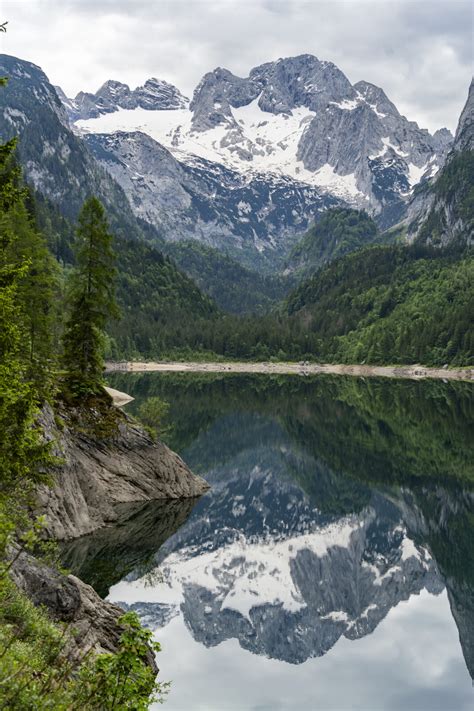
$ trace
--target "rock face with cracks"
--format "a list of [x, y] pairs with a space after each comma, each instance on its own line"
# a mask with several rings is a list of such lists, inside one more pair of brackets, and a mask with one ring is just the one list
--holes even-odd
[[38, 491], [36, 513], [44, 516], [46, 520], [45, 534], [57, 540], [69, 540], [92, 532], [117, 519], [116, 505], [160, 499], [193, 498], [204, 493], [209, 487], [203, 479], [193, 474], [179, 456], [161, 442], [155, 442], [145, 430], [116, 408], [107, 407], [106, 414], [95, 409], [64, 408], [55, 416], [50, 407], [43, 410], [42, 423], [46, 438], [54, 441], [60, 463], [53, 473], [51, 486], [41, 486]]
[[[90, 651], [97, 653], [115, 653], [118, 649], [120, 637], [123, 631], [118, 621], [124, 611], [119, 607], [101, 599], [94, 589], [73, 575], [64, 575], [25, 552], [13, 551], [14, 561], [10, 572], [12, 579], [17, 586], [34, 604], [45, 608], [53, 620], [70, 624], [70, 630], [65, 639], [65, 655], [70, 659], [78, 662]], [[158, 669], [151, 649], [146, 660], [148, 665], [157, 673]]]

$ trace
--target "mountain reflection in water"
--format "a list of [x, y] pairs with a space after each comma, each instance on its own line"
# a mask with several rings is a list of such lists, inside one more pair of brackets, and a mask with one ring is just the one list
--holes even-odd
[[[111, 598], [133, 607], [161, 641], [166, 627], [180, 618], [195, 641], [209, 650], [228, 640], [237, 640], [240, 648], [265, 658], [298, 665], [334, 652], [338, 639], [358, 640], [372, 633], [398, 604], [415, 596], [446, 596], [460, 639], [457, 682], [442, 688], [443, 707], [461, 707], [468, 695], [469, 673], [474, 679], [474, 563], [472, 543], [474, 530], [473, 388], [466, 383], [386, 381], [320, 377], [307, 379], [260, 376], [211, 376], [138, 374], [114, 376], [112, 385], [133, 394], [132, 413], [145, 398], [158, 395], [171, 403], [169, 442], [193, 469], [211, 483], [211, 491], [196, 502], [153, 502], [138, 510], [124, 510], [121, 524], [70, 544], [64, 552], [65, 563], [104, 594], [112, 584]], [[419, 708], [434, 708], [429, 692], [415, 697]], [[436, 617], [425, 622], [436, 629]], [[417, 613], [417, 624], [422, 625], [424, 615]], [[175, 685], [181, 683], [177, 669]]]

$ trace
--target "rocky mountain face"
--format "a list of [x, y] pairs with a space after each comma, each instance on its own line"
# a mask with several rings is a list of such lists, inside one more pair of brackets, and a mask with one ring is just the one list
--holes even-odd
[[[70, 128], [66, 110], [57, 93], [42, 70], [34, 64], [6, 55], [0, 55], [0, 76], [8, 77], [8, 84], [0, 93], [0, 133], [3, 140], [19, 136], [18, 151], [26, 179], [35, 190], [49, 200], [62, 215], [70, 220], [75, 220], [84, 200], [92, 194], [97, 195], [105, 205], [115, 234], [129, 238], [142, 237], [142, 230], [121, 187], [98, 164], [84, 142], [74, 135]], [[150, 226], [151, 234], [155, 229]]]
[[474, 218], [472, 206], [474, 198], [473, 194], [474, 176], [474, 79], [470, 86], [466, 103], [460, 117], [454, 142], [445, 164], [436, 179], [425, 185], [419, 187], [410, 203], [405, 221], [408, 225], [408, 236], [411, 241], [415, 240], [437, 246], [444, 246], [448, 244], [459, 243], [470, 245], [474, 244]]
[[453, 146], [453, 150], [457, 152], [464, 151], [470, 151], [474, 150], [474, 78], [471, 82], [466, 103], [460, 117]]
[[320, 214], [329, 207], [339, 205], [340, 199], [322, 195], [316, 187], [294, 181], [283, 175], [256, 175], [248, 177], [219, 163], [196, 157], [181, 161], [169, 150], [145, 133], [120, 131], [107, 134], [85, 134], [84, 140], [100, 164], [125, 191], [137, 216], [156, 227], [170, 241], [195, 239], [239, 257], [241, 261], [250, 265], [261, 264], [284, 255], [299, 234]]
[[176, 87], [166, 81], [155, 78], [150, 78], [144, 84], [133, 90], [126, 84], [113, 80], [108, 80], [95, 93], [79, 92], [74, 99], [68, 99], [60, 87], [55, 87], [64, 104], [69, 117], [72, 120], [96, 118], [101, 115], [114, 112], [123, 109], [169, 110], [185, 108], [189, 102]]
[[120, 111], [110, 115], [76, 123], [79, 129], [98, 133], [140, 129], [171, 150], [179, 161], [196, 155], [235, 170], [248, 178], [259, 174], [261, 181], [272, 173], [317, 188], [357, 207], [363, 207], [378, 215], [382, 225], [394, 224], [401, 214], [414, 186], [422, 180], [433, 176], [443, 163], [452, 140], [450, 132], [443, 128], [433, 135], [401, 115], [382, 89], [364, 81], [352, 85], [342, 72], [331, 62], [321, 61], [309, 54], [264, 64], [251, 70], [247, 78], [238, 77], [221, 67], [205, 75], [197, 87], [189, 106], [166, 112]]

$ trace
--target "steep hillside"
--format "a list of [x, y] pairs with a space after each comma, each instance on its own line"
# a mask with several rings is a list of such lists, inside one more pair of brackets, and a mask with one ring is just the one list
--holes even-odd
[[292, 250], [286, 262], [286, 269], [290, 272], [297, 272], [302, 276], [306, 276], [339, 257], [377, 242], [383, 242], [386, 238], [380, 234], [376, 224], [366, 213], [351, 209], [337, 208], [327, 211], [318, 222], [313, 225]]
[[248, 266], [272, 271], [293, 244], [296, 237], [326, 208], [340, 204], [341, 200], [328, 196], [323, 196], [318, 188], [294, 180], [287, 176], [272, 174], [258, 174], [247, 176], [222, 164], [191, 156], [184, 160], [141, 131], [128, 132], [118, 131], [111, 134], [85, 134], [84, 139], [100, 164], [123, 188], [137, 216], [157, 228], [167, 241], [195, 239], [232, 255]]
[[448, 363], [466, 365], [474, 363], [474, 256], [458, 252], [444, 253], [436, 249], [394, 246], [390, 247], [377, 246], [360, 251], [337, 260], [296, 289], [289, 297], [286, 306], [287, 315], [301, 323], [307, 333], [319, 339], [321, 357], [336, 361], [346, 362], [425, 363], [429, 365]]
[[419, 191], [410, 210], [412, 219], [408, 227], [408, 235], [411, 240], [415, 239], [419, 242], [442, 246], [456, 242], [469, 245], [474, 244], [474, 79], [470, 86], [467, 100], [460, 117], [452, 150], [449, 154], [444, 167], [436, 179]]
[[[41, 69], [34, 64], [6, 55], [0, 55], [0, 75], [8, 78], [7, 86], [0, 93], [0, 134], [3, 140], [19, 136], [18, 152], [27, 182], [38, 192], [50, 200], [64, 217], [74, 221], [85, 198], [92, 194], [97, 195], [106, 206], [110, 221], [115, 233], [128, 238], [143, 237], [145, 233], [131, 210], [128, 200], [120, 186], [99, 166], [86, 146], [70, 129], [65, 110], [54, 89]], [[147, 227], [148, 233], [154, 228]]]
[[234, 259], [213, 248], [203, 245], [197, 241], [183, 241], [165, 244], [164, 250], [184, 273], [191, 277], [201, 290], [212, 298], [220, 308], [227, 312], [235, 314], [254, 313], [263, 313], [269, 310], [289, 292], [295, 279], [278, 275], [264, 275], [246, 268]]
[[191, 279], [177, 269], [173, 262], [156, 249], [142, 242], [120, 241], [116, 243], [118, 275], [117, 293], [121, 314], [120, 320], [110, 324], [108, 331], [112, 339], [109, 346], [110, 356], [121, 357], [125, 354], [129, 357], [153, 353], [158, 354], [177, 345], [182, 345], [182, 340], [188, 332], [195, 332], [195, 322], [215, 320], [218, 311], [211, 299], [205, 296]]

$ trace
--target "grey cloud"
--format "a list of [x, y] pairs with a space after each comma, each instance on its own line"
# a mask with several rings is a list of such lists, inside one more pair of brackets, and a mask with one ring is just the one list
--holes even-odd
[[3, 0], [3, 15], [11, 20], [9, 36], [0, 38], [5, 51], [29, 59], [42, 66], [54, 82], [63, 85], [70, 95], [81, 89], [94, 91], [107, 78], [116, 78], [135, 86], [152, 75], [172, 81], [188, 96], [203, 74], [219, 65], [245, 76], [252, 67], [266, 61], [307, 52], [336, 63], [352, 82], [365, 79], [381, 86], [405, 115], [432, 130], [444, 125], [454, 128], [466, 96], [472, 70], [472, 9], [469, 0], [181, 0], [31, 0], [25, 3]]

